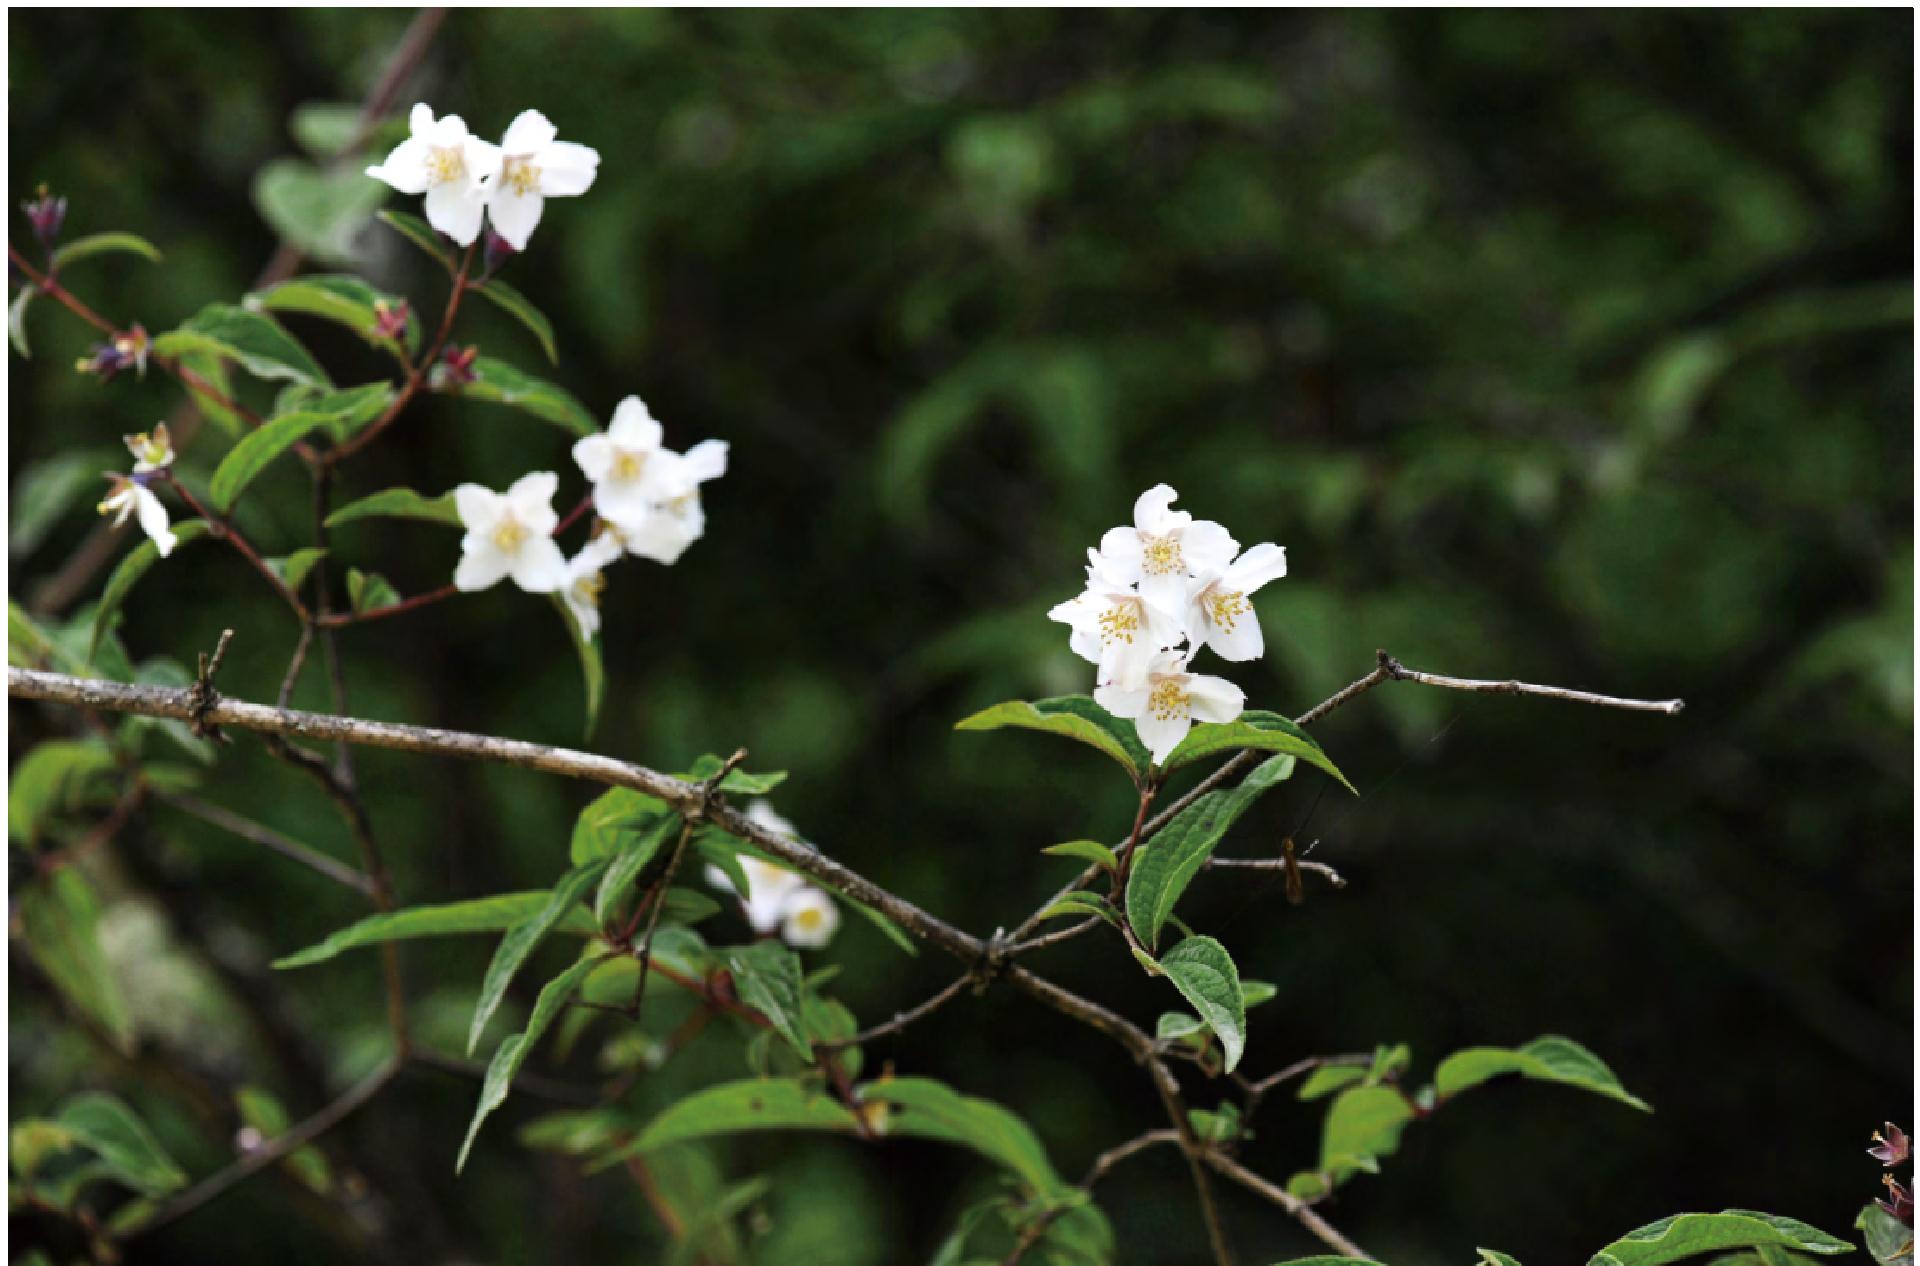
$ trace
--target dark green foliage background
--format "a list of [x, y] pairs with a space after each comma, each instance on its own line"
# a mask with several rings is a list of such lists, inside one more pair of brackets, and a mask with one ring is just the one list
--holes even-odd
[[[792, 770], [778, 806], [839, 858], [978, 934], [1016, 920], [1070, 871], [1040, 846], [1125, 832], [1129, 790], [1096, 755], [1034, 735], [950, 732], [975, 707], [1088, 686], [1045, 608], [1075, 590], [1083, 550], [1161, 478], [1199, 515], [1288, 547], [1293, 573], [1259, 596], [1270, 655], [1233, 673], [1255, 705], [1297, 714], [1391, 650], [1412, 666], [1688, 700], [1678, 720], [1390, 686], [1324, 722], [1318, 735], [1366, 794], [1327, 794], [1302, 834], [1352, 882], [1293, 910], [1264, 884], [1204, 878], [1181, 909], [1282, 995], [1253, 1014], [1247, 1068], [1406, 1039], [1422, 1073], [1451, 1048], [1563, 1032], [1597, 1050], [1657, 1115], [1539, 1086], [1497, 1086], [1413, 1129], [1382, 1177], [1355, 1180], [1331, 1215], [1387, 1262], [1464, 1262], [1483, 1244], [1537, 1263], [1578, 1260], [1622, 1230], [1679, 1209], [1766, 1208], [1844, 1232], [1878, 1180], [1862, 1149], [1882, 1118], [1911, 1122], [1912, 20], [1910, 13], [492, 13], [454, 16], [410, 92], [492, 136], [529, 105], [605, 158], [590, 196], [556, 203], [509, 278], [557, 321], [564, 383], [599, 415], [638, 392], [678, 444], [726, 438], [733, 468], [708, 494], [709, 534], [672, 570], [631, 562], [610, 574], [604, 642], [611, 690], [596, 749], [670, 769], [745, 744], [756, 767]], [[69, 279], [98, 309], [157, 331], [246, 287], [275, 242], [249, 199], [253, 172], [295, 148], [283, 124], [296, 104], [363, 94], [407, 15], [75, 12], [10, 14], [11, 202], [43, 179], [72, 198], [70, 233], [127, 227], [164, 248], [165, 266], [97, 261]], [[164, 811], [123, 839], [121, 897], [174, 886], [174, 932], [273, 994], [312, 1043], [307, 1064], [273, 1059], [234, 1012], [118, 1066], [72, 1035], [32, 978], [15, 972], [8, 1070], [18, 1113], [99, 1084], [140, 1104], [195, 1173], [218, 1165], [224, 1144], [164, 1093], [164, 1062], [274, 1086], [298, 1114], [324, 1100], [319, 1073], [366, 1067], [384, 1040], [373, 955], [265, 982], [264, 964], [360, 914], [354, 898]], [[450, 1171], [476, 1085], [413, 1072], [328, 1145], [373, 1185], [357, 1218], [320, 1233], [283, 1186], [257, 1182], [143, 1247], [146, 1260], [209, 1261], [241, 1241], [280, 1260], [648, 1260], [655, 1226], [630, 1186], [515, 1147], [533, 1105], [512, 1101], [458, 1183]], [[354, 712], [558, 742], [579, 740], [579, 672], [549, 605], [503, 587], [346, 637]], [[1146, 1084], [1119, 1051], [1011, 994], [990, 993], [870, 1052], [1027, 1113], [1066, 1173], [1158, 1116]], [[530, 774], [370, 753], [361, 767], [405, 899], [424, 902], [551, 882], [587, 789]], [[782, 1261], [915, 1261], [986, 1180], [981, 1162], [949, 1149], [768, 1138], [728, 1148], [731, 1173], [775, 1172]], [[225, 688], [270, 697], [295, 630], [230, 553], [201, 547], [156, 570], [129, 603], [129, 649], [184, 661], [236, 627]], [[494, 407], [433, 400], [349, 470], [340, 497], [559, 469], [566, 504], [582, 489], [560, 433]], [[32, 363], [10, 361], [10, 470], [147, 425], [176, 399], [164, 377], [102, 385], [67, 372], [86, 331], [41, 304]], [[1198, 1221], [1171, 1153], [1125, 1168], [1102, 1190], [1129, 1263], [1196, 1261]], [[347, 856], [331, 807], [243, 738], [208, 794]], [[949, 963], [902, 957], [856, 920], [824, 959], [849, 963], [837, 989], [870, 1021], [944, 983]], [[339, 533], [339, 554], [413, 593], [445, 582], [456, 537], [429, 524], [373, 523]], [[1047, 952], [1044, 969], [1147, 1022], [1173, 1002], [1108, 938]], [[488, 950], [475, 943], [408, 953], [423, 1031], [452, 1043]], [[304, 544], [305, 476], [290, 461], [257, 486], [244, 523], [276, 553]], [[1248, 1159], [1280, 1176], [1311, 1160], [1318, 1115], [1283, 1102], [1262, 1119]], [[363, 269], [437, 313], [442, 283], [391, 233], [368, 229]], [[1305, 775], [1253, 811], [1228, 849], [1268, 852], [1307, 815], [1322, 780]], [[1284, 1216], [1231, 1194], [1228, 1214], [1247, 1262], [1306, 1250]], [[13, 594], [30, 598], [90, 525], [82, 507], [14, 566]], [[461, 327], [489, 353], [546, 373], [524, 332], [479, 309]], [[345, 383], [381, 372], [363, 351], [295, 319]], [[668, 1082], [739, 1073], [735, 1046], [710, 1040]], [[16, 747], [46, 730], [39, 713], [11, 711]], [[210, 469], [219, 439], [209, 431], [186, 460]]]

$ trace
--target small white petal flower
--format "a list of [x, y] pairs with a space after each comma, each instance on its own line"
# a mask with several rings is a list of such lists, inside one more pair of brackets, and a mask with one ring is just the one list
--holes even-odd
[[122, 437], [129, 450], [135, 458], [134, 474], [145, 474], [165, 468], [173, 462], [175, 455], [171, 447], [170, 434], [165, 422], [159, 422], [151, 433], [142, 433]]
[[620, 542], [607, 533], [592, 538], [566, 565], [566, 575], [560, 593], [584, 638], [592, 638], [600, 628], [599, 600], [605, 584], [601, 574], [603, 569], [622, 555]]
[[155, 493], [142, 481], [118, 475], [108, 475], [114, 484], [110, 494], [96, 507], [101, 515], [114, 514], [114, 527], [122, 526], [131, 514], [136, 516], [141, 529], [155, 544], [162, 559], [168, 557], [177, 543], [177, 536], [171, 531], [168, 511]]
[[557, 130], [538, 110], [527, 110], [515, 118], [506, 131], [500, 147], [503, 159], [500, 178], [494, 187], [488, 203], [488, 217], [496, 231], [516, 250], [525, 250], [531, 234], [541, 219], [545, 197], [578, 196], [593, 184], [600, 159], [596, 149], [557, 140]]
[[536, 472], [520, 478], [504, 495], [475, 484], [462, 484], [454, 490], [456, 509], [467, 533], [462, 542], [462, 557], [454, 576], [455, 587], [468, 592], [486, 589], [509, 576], [525, 591], [542, 594], [557, 591], [569, 580], [566, 558], [551, 536], [559, 520], [550, 503], [558, 484], [553, 472]]
[[1186, 737], [1194, 721], [1227, 722], [1239, 717], [1246, 700], [1240, 688], [1221, 678], [1187, 672], [1184, 658], [1176, 652], [1167, 652], [1155, 658], [1141, 687], [1130, 689], [1116, 685], [1097, 685], [1094, 700], [1115, 716], [1133, 719], [1140, 739], [1157, 763], [1163, 762]]
[[431, 108], [422, 102], [414, 106], [410, 116], [410, 136], [392, 150], [382, 164], [366, 168], [366, 174], [405, 194], [425, 194], [424, 209], [429, 224], [463, 246], [471, 245], [477, 237], [492, 189], [502, 169], [501, 149], [470, 134], [462, 118], [453, 114], [436, 120]]
[[1229, 661], [1243, 661], [1261, 657], [1264, 649], [1263, 634], [1249, 597], [1265, 584], [1286, 574], [1285, 549], [1272, 543], [1258, 543], [1221, 571], [1207, 571], [1189, 584], [1186, 628], [1196, 649], [1204, 644]]
[[594, 505], [602, 518], [612, 521], [639, 521], [655, 502], [685, 491], [685, 482], [678, 468], [683, 458], [662, 447], [662, 427], [636, 395], [621, 400], [606, 432], [582, 438], [572, 448], [574, 459], [594, 487]]
[[817, 949], [826, 947], [839, 927], [840, 913], [834, 900], [822, 889], [807, 884], [792, 893], [785, 904], [781, 925], [781, 935], [790, 946], [803, 949]]
[[673, 462], [666, 477], [670, 491], [663, 499], [652, 501], [640, 515], [609, 515], [603, 508], [602, 513], [630, 553], [667, 565], [674, 564], [690, 545], [704, 535], [705, 517], [698, 484], [723, 476], [727, 465], [728, 444], [710, 439], [695, 446], [683, 455], [661, 450]]
[[[771, 933], [781, 926], [789, 899], [805, 885], [801, 875], [744, 853], [737, 856], [748, 884], [748, 891], [740, 895], [748, 922], [757, 933]], [[710, 884], [725, 891], [734, 891], [734, 884], [718, 866], [708, 865], [704, 874]]]
[[1237, 543], [1218, 522], [1194, 520], [1189, 513], [1170, 509], [1178, 494], [1167, 484], [1158, 484], [1142, 494], [1136, 501], [1133, 526], [1111, 529], [1102, 538], [1099, 551], [1107, 560], [1115, 576], [1126, 583], [1139, 582], [1142, 597], [1168, 610], [1179, 610], [1184, 605], [1188, 578], [1211, 569], [1224, 569], [1238, 551]]
[[1149, 665], [1159, 652], [1180, 642], [1186, 635], [1178, 615], [1145, 600], [1132, 584], [1120, 581], [1111, 562], [1090, 549], [1086, 592], [1051, 609], [1048, 618], [1067, 624], [1073, 632], [1069, 643], [1075, 653], [1098, 666], [1097, 683], [1136, 688], [1143, 682]]

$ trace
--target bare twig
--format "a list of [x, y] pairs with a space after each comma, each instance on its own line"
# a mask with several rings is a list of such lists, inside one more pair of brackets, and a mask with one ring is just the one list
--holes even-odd
[[845, 1039], [816, 1044], [831, 1049], [837, 1049], [860, 1045], [893, 1035], [932, 1013], [964, 992], [968, 986], [974, 983], [974, 975], [963, 974], [921, 1003], [905, 1012], [898, 1013], [890, 1020], [859, 1032]]
[[1377, 654], [1381, 670], [1394, 680], [1409, 681], [1437, 687], [1478, 693], [1520, 695], [1579, 703], [1624, 710], [1656, 713], [1671, 716], [1682, 712], [1684, 700], [1672, 699], [1655, 701], [1617, 697], [1566, 688], [1533, 684], [1512, 680], [1495, 681], [1451, 677], [1408, 669], [1384, 650]]
[[160, 801], [309, 868], [335, 882], [371, 897], [374, 891], [370, 879], [358, 870], [339, 862], [316, 849], [292, 839], [264, 825], [188, 794], [157, 793]]
[[1325, 1244], [1347, 1257], [1363, 1258], [1367, 1255], [1360, 1247], [1329, 1223], [1311, 1206], [1276, 1184], [1252, 1171], [1217, 1150], [1209, 1150], [1205, 1154], [1205, 1161], [1217, 1171], [1280, 1207]]

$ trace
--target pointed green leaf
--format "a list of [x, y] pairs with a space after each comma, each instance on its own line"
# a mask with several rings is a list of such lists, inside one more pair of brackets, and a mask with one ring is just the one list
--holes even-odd
[[604, 792], [587, 805], [578, 816], [571, 839], [570, 858], [573, 864], [580, 865], [596, 859], [613, 857], [641, 831], [646, 829], [662, 814], [668, 812], [668, 806], [657, 798], [629, 788], [617, 787]]
[[884, 1102], [892, 1106], [885, 1118], [884, 1132], [930, 1138], [962, 1144], [1007, 1167], [1034, 1191], [1045, 1194], [1060, 1192], [1064, 1186], [1032, 1129], [1014, 1113], [993, 1101], [962, 1095], [943, 1083], [925, 1078], [912, 1077], [869, 1083], [860, 1089], [862, 1103]]
[[1231, 722], [1220, 724], [1203, 723], [1195, 725], [1186, 738], [1169, 756], [1164, 768], [1169, 771], [1191, 762], [1226, 752], [1248, 749], [1267, 751], [1295, 756], [1321, 769], [1352, 791], [1352, 785], [1327, 756], [1319, 744], [1291, 720], [1272, 712], [1250, 709]]
[[1414, 1109], [1398, 1089], [1382, 1086], [1359, 1086], [1343, 1092], [1333, 1103], [1323, 1129], [1320, 1170], [1335, 1186], [1358, 1172], [1377, 1172], [1379, 1159], [1396, 1152], [1405, 1125], [1414, 1118]]
[[1087, 696], [1065, 696], [1028, 702], [1018, 700], [1005, 702], [967, 717], [955, 725], [956, 730], [975, 732], [1011, 727], [1035, 730], [1065, 736], [1099, 749], [1127, 768], [1137, 781], [1149, 764], [1149, 757], [1136, 735], [1131, 721], [1114, 717]]
[[[88, 656], [89, 664], [98, 650], [101, 638], [110, 622], [132, 588], [160, 558], [157, 544], [151, 540], [143, 540], [122, 559], [109, 579], [94, 613]], [[176, 539], [175, 550], [207, 535], [210, 526], [204, 519], [192, 519], [173, 525], [172, 530]]]
[[556, 385], [534, 377], [499, 359], [481, 355], [473, 363], [474, 380], [459, 387], [458, 393], [465, 398], [507, 405], [559, 426], [571, 434], [582, 437], [594, 434], [600, 429], [596, 420], [575, 397]]
[[224, 514], [230, 512], [239, 496], [267, 465], [313, 431], [328, 424], [334, 415], [305, 411], [276, 416], [244, 436], [227, 454], [216, 468], [209, 484], [209, 493], [215, 509]]
[[325, 557], [328, 551], [323, 548], [308, 546], [282, 558], [265, 560], [267, 564], [291, 590], [297, 592], [314, 566]]
[[274, 411], [276, 415], [300, 412], [325, 414], [329, 417], [324, 428], [328, 437], [337, 443], [348, 440], [385, 413], [394, 401], [396, 393], [392, 384], [382, 381], [336, 390], [324, 390], [299, 384], [288, 386], [276, 400]]
[[249, 429], [249, 425], [227, 402], [234, 399], [230, 361], [217, 351], [203, 347], [198, 350], [183, 352], [179, 357], [180, 367], [191, 372], [196, 379], [217, 396], [190, 384], [186, 387], [195, 406], [202, 416], [230, 438], [237, 439]]
[[163, 1195], [187, 1185], [187, 1175], [156, 1141], [144, 1122], [117, 1099], [98, 1093], [81, 1095], [64, 1106], [56, 1118], [57, 1124], [111, 1165], [117, 1178], [148, 1195]]
[[1156, 1028], [1156, 1038], [1162, 1041], [1177, 1041], [1210, 1031], [1198, 1017], [1182, 1012], [1165, 1012], [1159, 1017]]
[[348, 275], [309, 275], [282, 282], [250, 295], [245, 301], [248, 309], [298, 313], [315, 316], [344, 326], [374, 346], [391, 352], [405, 364], [409, 356], [418, 353], [422, 333], [418, 319], [410, 311], [403, 341], [379, 334], [380, 303], [394, 310], [402, 301], [397, 297], [380, 292], [360, 278]]
[[1219, 1038], [1225, 1058], [1224, 1071], [1231, 1073], [1237, 1066], [1244, 1051], [1246, 1036], [1245, 1008], [1237, 968], [1223, 946], [1211, 937], [1195, 936], [1182, 941], [1159, 958], [1159, 967]]
[[851, 1134], [859, 1129], [853, 1113], [834, 1098], [830, 1090], [818, 1084], [794, 1079], [756, 1079], [718, 1084], [679, 1099], [653, 1119], [632, 1143], [603, 1157], [589, 1167], [592, 1172], [632, 1156], [692, 1140], [726, 1134], [773, 1129], [818, 1130]]
[[1866, 1248], [1878, 1266], [1913, 1266], [1914, 1252], [1914, 1229], [1904, 1224], [1876, 1203], [1865, 1206], [1853, 1225], [1861, 1232]]
[[1110, 871], [1117, 868], [1117, 858], [1112, 849], [1106, 845], [1092, 840], [1076, 840], [1050, 846], [1042, 850], [1045, 855], [1068, 857], [1090, 862]]
[[51, 268], [56, 273], [68, 266], [87, 258], [108, 253], [124, 253], [135, 254], [153, 263], [160, 263], [163, 257], [159, 250], [143, 238], [131, 233], [119, 231], [108, 231], [80, 237], [64, 244], [54, 251], [51, 258]]
[[357, 614], [397, 605], [401, 600], [400, 596], [391, 584], [379, 575], [364, 572], [357, 568], [348, 568], [347, 582], [351, 609]]
[[486, 971], [470, 1028], [467, 1048], [469, 1055], [476, 1046], [487, 1022], [499, 1006], [511, 981], [533, 951], [568, 914], [600, 876], [607, 864], [603, 858], [575, 868], [560, 880], [538, 911], [508, 929]]
[[[136, 1028], [98, 941], [98, 903], [90, 884], [76, 867], [63, 867], [45, 879], [20, 886], [14, 897], [14, 910], [25, 951], [72, 1004], [98, 1024], [124, 1054], [132, 1051]], [[20, 780], [16, 770], [15, 795]]]
[[1853, 1246], [1794, 1219], [1743, 1210], [1730, 1210], [1715, 1214], [1684, 1214], [1662, 1219], [1623, 1236], [1594, 1255], [1588, 1266], [1660, 1266], [1705, 1252], [1770, 1246], [1814, 1254], [1837, 1254], [1851, 1251]]
[[514, 1079], [544, 1032], [588, 975], [599, 965], [601, 958], [583, 957], [542, 988], [524, 1031], [507, 1038], [496, 1051], [485, 1073], [481, 1095], [456, 1161], [456, 1173], [461, 1172], [478, 1133], [486, 1118], [505, 1101]]
[[384, 490], [353, 502], [332, 513], [325, 522], [329, 528], [363, 518], [382, 517], [416, 519], [460, 528], [461, 523], [451, 491], [435, 498], [428, 498], [409, 488], [397, 487]]
[[798, 956], [778, 940], [761, 940], [748, 947], [726, 951], [725, 964], [733, 976], [735, 989], [741, 1001], [766, 1017], [774, 1027], [808, 1062], [812, 1062], [812, 1049], [803, 1025], [803, 972]]
[[875, 927], [894, 945], [910, 956], [918, 956], [919, 948], [913, 938], [888, 916], [868, 905], [838, 893], [832, 893], [836, 900], [864, 918]]
[[411, 214], [386, 210], [376, 212], [376, 217], [399, 233], [411, 243], [436, 260], [452, 275], [457, 265], [445, 241], [423, 220]]
[[1485, 1248], [1477, 1248], [1481, 1261], [1481, 1266], [1521, 1266], [1517, 1259], [1505, 1253]]
[[1297, 1093], [1297, 1098], [1302, 1101], [1309, 1101], [1324, 1097], [1346, 1086], [1363, 1081], [1367, 1075], [1367, 1068], [1357, 1065], [1328, 1065], [1316, 1069], [1302, 1084]]
[[1041, 919], [1096, 916], [1116, 927], [1120, 926], [1119, 913], [1108, 899], [1101, 895], [1084, 891], [1077, 891], [1065, 894], [1047, 907], [1037, 917]]
[[1279, 755], [1262, 762], [1235, 787], [1211, 792], [1192, 803], [1140, 847], [1129, 876], [1125, 896], [1127, 919], [1136, 936], [1150, 948], [1157, 948], [1159, 934], [1183, 893], [1231, 827], [1260, 794], [1292, 775], [1295, 763], [1291, 755]]
[[474, 287], [475, 291], [512, 316], [533, 333], [551, 363], [557, 364], [557, 353], [551, 321], [518, 291], [497, 278]]
[[547, 891], [525, 891], [373, 915], [337, 931], [318, 944], [273, 962], [274, 969], [284, 970], [308, 966], [328, 960], [349, 949], [395, 940], [507, 930], [531, 917], [545, 907], [553, 895]]
[[1625, 1091], [1615, 1075], [1596, 1055], [1568, 1038], [1547, 1035], [1516, 1049], [1484, 1047], [1458, 1051], [1441, 1062], [1435, 1073], [1435, 1090], [1443, 1100], [1498, 1076], [1510, 1075], [1573, 1086], [1600, 1094], [1645, 1111], [1651, 1111], [1649, 1104]]
[[8, 308], [8, 336], [13, 348], [25, 359], [31, 359], [31, 354], [25, 324], [25, 317], [29, 306], [36, 292], [31, 286], [22, 286], [11, 301]]
[[635, 879], [682, 827], [682, 821], [675, 815], [664, 815], [649, 829], [640, 833], [622, 846], [604, 873], [595, 897], [594, 919], [601, 927], [606, 928], [619, 903]]
[[324, 388], [332, 386], [324, 372], [302, 345], [272, 318], [233, 305], [211, 304], [186, 322], [154, 340], [154, 354], [171, 357], [204, 351], [236, 362], [257, 378], [290, 380]]

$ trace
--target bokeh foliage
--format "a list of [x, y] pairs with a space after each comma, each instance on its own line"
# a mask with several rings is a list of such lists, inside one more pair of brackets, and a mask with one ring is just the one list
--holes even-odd
[[[1386, 1261], [1466, 1261], [1476, 1243], [1558, 1261], [1674, 1208], [1755, 1207], [1846, 1228], [1876, 1177], [1858, 1151], [1882, 1118], [1911, 1119], [1912, 18], [1909, 13], [489, 12], [455, 16], [410, 92], [492, 134], [530, 104], [605, 156], [591, 196], [559, 204], [508, 274], [559, 326], [562, 382], [599, 414], [637, 391], [682, 445], [712, 434], [733, 443], [733, 472], [708, 494], [709, 535], [674, 570], [621, 570], [606, 601], [609, 696], [595, 746], [663, 768], [745, 744], [759, 766], [793, 770], [779, 807], [849, 864], [978, 933], [1017, 919], [1070, 871], [1041, 845], [1124, 833], [1130, 797], [1097, 758], [949, 728], [978, 706], [1087, 686], [1046, 608], [1075, 589], [1082, 550], [1162, 478], [1200, 515], [1289, 547], [1293, 575], [1259, 595], [1270, 656], [1236, 675], [1256, 706], [1298, 713], [1391, 650], [1412, 666], [1689, 700], [1677, 721], [1389, 687], [1328, 720], [1319, 736], [1365, 795], [1315, 808], [1297, 788], [1252, 813], [1241, 844], [1295, 829], [1351, 881], [1294, 911], [1257, 885], [1197, 887], [1246, 971], [1282, 986], [1252, 1036], [1274, 1058], [1408, 1041], [1421, 1055], [1563, 1031], [1592, 1047], [1659, 1110], [1653, 1119], [1512, 1087], [1409, 1137], [1389, 1174], [1343, 1190], [1339, 1220]], [[286, 122], [305, 103], [355, 100], [374, 79], [405, 14], [78, 12], [11, 14], [12, 200], [44, 180], [72, 199], [71, 232], [128, 227], [163, 247], [165, 264], [97, 262], [68, 280], [100, 310], [156, 331], [244, 290], [276, 240], [255, 202], [260, 169], [301, 152]], [[163, 811], [118, 848], [102, 926], [147, 1053], [120, 1063], [78, 1038], [31, 979], [15, 975], [8, 1074], [25, 1106], [115, 1084], [196, 1173], [219, 1163], [225, 1141], [165, 1091], [166, 1059], [317, 1107], [325, 1073], [366, 1067], [383, 1040], [371, 961], [267, 981], [264, 964], [360, 914], [351, 898]], [[288, 1188], [255, 1184], [148, 1249], [200, 1261], [239, 1235], [292, 1261], [458, 1250], [485, 1261], [644, 1253], [653, 1225], [623, 1183], [529, 1157], [497, 1126], [457, 1184], [450, 1172], [473, 1087], [417, 1074], [329, 1143], [336, 1168], [367, 1175], [362, 1222], [315, 1236]], [[547, 605], [501, 590], [351, 633], [345, 655], [358, 714], [576, 742], [578, 670]], [[368, 754], [363, 774], [404, 895], [438, 900], [548, 881], [586, 791], [527, 773]], [[1019, 1107], [1068, 1173], [1156, 1113], [1130, 1064], [1017, 998], [989, 993], [896, 1040], [899, 1065]], [[771, 1170], [779, 1261], [891, 1261], [926, 1252], [985, 1178], [966, 1157], [904, 1142], [896, 1156], [778, 1138], [733, 1149], [736, 1171]], [[129, 649], [184, 660], [238, 628], [223, 685], [244, 698], [270, 696], [294, 633], [251, 575], [217, 551], [187, 551], [129, 602]], [[100, 385], [65, 371], [87, 336], [49, 306], [36, 312], [34, 362], [11, 361], [10, 475], [150, 424], [175, 398], [163, 378]], [[565, 437], [483, 406], [444, 403], [353, 467], [342, 497], [566, 467]], [[1171, 1153], [1119, 1172], [1103, 1190], [1131, 1262], [1190, 1260], [1191, 1199]], [[243, 740], [225, 753], [214, 798], [347, 856], [330, 806]], [[444, 532], [379, 522], [340, 532], [338, 548], [412, 592], [445, 582], [455, 552]], [[853, 925], [836, 952], [872, 960], [836, 987], [864, 1015], [888, 1015], [946, 979]], [[461, 945], [408, 956], [424, 1027], [458, 1033], [486, 949]], [[376, 280], [437, 306], [441, 281], [380, 225], [340, 245]], [[30, 599], [90, 526], [79, 507], [34, 539], [15, 530], [13, 594]], [[1049, 966], [1097, 998], [1134, 996], [1118, 947], [1078, 942]], [[1312, 1115], [1277, 1105], [1251, 1151], [1279, 1173], [1312, 1154]], [[1301, 1247], [1297, 1230], [1236, 1196], [1229, 1221], [1250, 1261]], [[255, 496], [255, 539], [300, 541], [302, 476], [280, 470], [286, 497]], [[498, 313], [472, 311], [464, 332], [532, 369], [539, 352]], [[270, 995], [313, 1049], [275, 1050], [239, 1014]], [[311, 326], [311, 346], [342, 365], [369, 353]], [[41, 731], [14, 709], [16, 744]]]

